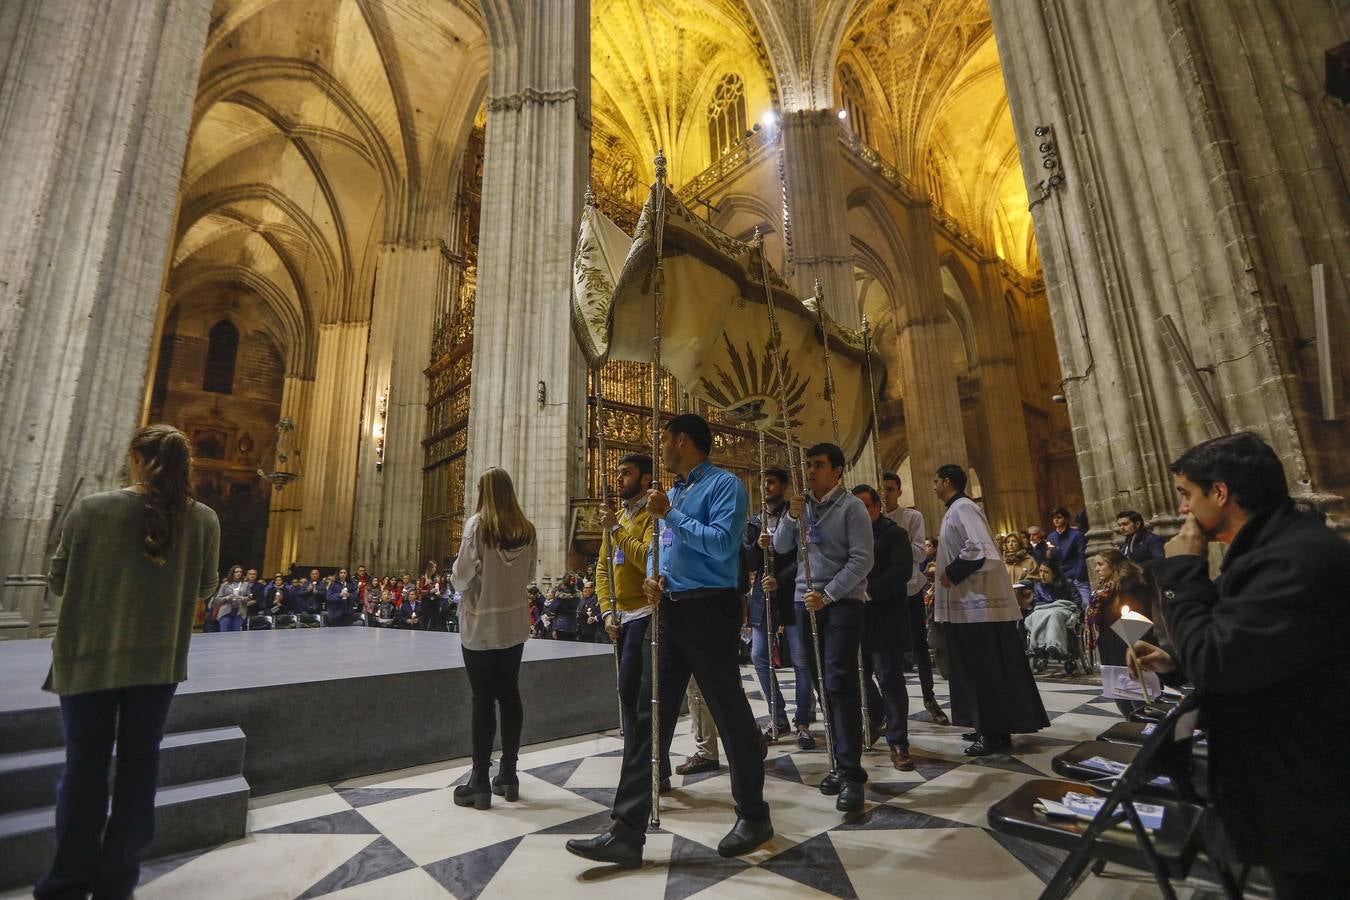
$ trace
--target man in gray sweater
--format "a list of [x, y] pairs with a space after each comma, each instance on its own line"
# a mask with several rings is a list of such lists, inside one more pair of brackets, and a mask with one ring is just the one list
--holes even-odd
[[[787, 515], [774, 535], [775, 551], [785, 554], [804, 543], [809, 550], [809, 566], [798, 565], [795, 597], [815, 618], [824, 676], [823, 702], [827, 703], [834, 748], [833, 771], [819, 786], [823, 794], [838, 793], [837, 810], [850, 813], [862, 810], [866, 773], [861, 764], [863, 742], [858, 665], [868, 575], [873, 565], [873, 529], [866, 507], [841, 484], [845, 458], [837, 445], [822, 442], [805, 451], [808, 495], [791, 499]], [[814, 652], [810, 664], [815, 668]]]

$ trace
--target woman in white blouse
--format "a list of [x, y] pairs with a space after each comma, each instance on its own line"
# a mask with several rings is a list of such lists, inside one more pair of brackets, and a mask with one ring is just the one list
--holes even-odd
[[[526, 588], [534, 578], [536, 559], [535, 528], [520, 508], [510, 476], [501, 468], [489, 468], [480, 478], [476, 513], [466, 521], [460, 550], [452, 571], [452, 585], [461, 595], [459, 615], [462, 651], [472, 694], [472, 772], [469, 782], [454, 789], [456, 805], [488, 809], [493, 792], [512, 802], [518, 798], [517, 760], [524, 715], [518, 684], [524, 642], [529, 638], [530, 620]], [[498, 706], [501, 712], [502, 752], [499, 775], [488, 783]]]

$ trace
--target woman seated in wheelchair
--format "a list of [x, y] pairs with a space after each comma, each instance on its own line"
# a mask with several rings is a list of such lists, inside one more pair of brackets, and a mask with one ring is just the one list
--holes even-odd
[[1032, 606], [1024, 621], [1028, 637], [1029, 648], [1037, 669], [1043, 669], [1050, 658], [1069, 660], [1077, 657], [1075, 632], [1080, 614], [1077, 591], [1062, 576], [1055, 562], [1048, 560], [1038, 566], [1031, 579]]

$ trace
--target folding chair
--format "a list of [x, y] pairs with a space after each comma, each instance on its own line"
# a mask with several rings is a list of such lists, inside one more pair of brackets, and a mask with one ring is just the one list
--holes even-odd
[[[1151, 871], [1165, 899], [1176, 900], [1170, 880], [1186, 878], [1202, 847], [1200, 827], [1207, 813], [1203, 805], [1183, 799], [1149, 799], [1145, 790], [1149, 782], [1163, 774], [1173, 779], [1183, 793], [1188, 793], [1189, 752], [1197, 702], [1194, 693], [1172, 708], [1137, 750], [1129, 764], [1106, 795], [1102, 807], [1091, 821], [1052, 819], [1036, 808], [1038, 798], [1058, 801], [1071, 792], [1101, 795], [1101, 790], [1089, 783], [1044, 780], [1030, 781], [988, 810], [988, 821], [993, 830], [1070, 851], [1041, 896], [1042, 900], [1057, 900], [1069, 896], [1091, 866], [1096, 873], [1108, 862]], [[1136, 798], [1164, 807], [1161, 827], [1152, 836], [1144, 826], [1136, 808]], [[1225, 864], [1215, 861], [1226, 893], [1231, 897], [1241, 897], [1241, 888]], [[1129, 833], [1115, 827], [1128, 822]], [[1183, 737], [1177, 741], [1178, 725]]]

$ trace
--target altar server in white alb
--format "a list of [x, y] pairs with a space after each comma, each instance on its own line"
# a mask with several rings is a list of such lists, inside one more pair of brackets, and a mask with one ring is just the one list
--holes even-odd
[[933, 481], [935, 495], [947, 505], [940, 530], [936, 562], [938, 581], [935, 590], [934, 621], [942, 625], [950, 662], [951, 719], [957, 725], [973, 725], [975, 730], [963, 736], [973, 743], [963, 751], [970, 757], [1012, 752], [1011, 733], [1032, 733], [1050, 724], [1026, 659], [1016, 622], [1022, 617], [1012, 586], [982, 509], [965, 494], [967, 474], [960, 466], [950, 464], [939, 467]]

